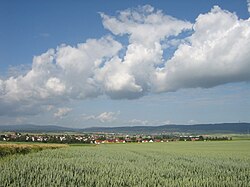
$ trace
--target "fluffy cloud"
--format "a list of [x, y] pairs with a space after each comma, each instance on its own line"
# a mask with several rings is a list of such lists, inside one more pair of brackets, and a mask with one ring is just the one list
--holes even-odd
[[64, 93], [65, 89], [65, 85], [61, 83], [60, 79], [56, 78], [57, 77], [52, 77], [51, 79], [50, 77], [46, 83], [46, 88], [50, 91], [60, 95], [62, 93]]
[[97, 80], [105, 80], [101, 82], [104, 87], [105, 93], [114, 99], [123, 99], [121, 98], [134, 99], [140, 97], [150, 91], [152, 85], [151, 85], [155, 69], [155, 67], [163, 63], [163, 53], [164, 45], [161, 43], [167, 43], [169, 36], [174, 37], [186, 30], [192, 28], [192, 24], [186, 21], [182, 21], [163, 14], [162, 11], [156, 10], [152, 7], [148, 5], [133, 9], [129, 9], [122, 11], [120, 11], [118, 17], [112, 17], [102, 13], [103, 23], [104, 27], [116, 35], [127, 35], [130, 43], [127, 45], [127, 49], [123, 58], [113, 58], [104, 68], [97, 70]]
[[[231, 82], [250, 81], [250, 19], [243, 20], [238, 18], [235, 14], [222, 9], [215, 5], [209, 13], [199, 15], [193, 24], [187, 21], [179, 20], [165, 14], [161, 11], [147, 5], [141, 7], [120, 11], [117, 16], [111, 16], [101, 13], [101, 17], [105, 28], [111, 32], [112, 36], [105, 36], [99, 39], [89, 39], [84, 43], [73, 46], [63, 44], [54, 49], [50, 49], [39, 56], [34, 57], [31, 69], [19, 74], [15, 73], [7, 78], [0, 78], [0, 115], [36, 114], [48, 110], [48, 106], [60, 104], [73, 99], [82, 99], [104, 95], [114, 99], [133, 99], [138, 98], [150, 92], [155, 93], [173, 91], [184, 88], [202, 87], [207, 88]], [[112, 120], [115, 114], [107, 112], [91, 117], [102, 122]], [[164, 54], [169, 52], [171, 46], [177, 47], [171, 58], [166, 58]], [[117, 36], [127, 37], [129, 44], [123, 44], [119, 41]], [[59, 117], [64, 110], [59, 111], [54, 115]]]
[[99, 39], [90, 39], [83, 43], [77, 45], [76, 47], [64, 45], [59, 46], [57, 49], [50, 49], [42, 55], [34, 57], [31, 69], [25, 74], [21, 74], [17, 76], [11, 76], [4, 80], [0, 79], [0, 115], [38, 114], [42, 111], [46, 111], [47, 105], [55, 105], [71, 99], [84, 99], [90, 97], [95, 97], [102, 94], [100, 84], [99, 86], [93, 78], [95, 70], [99, 68], [104, 63], [118, 53], [122, 46], [110, 36], [106, 36]]
[[180, 45], [170, 60], [166, 62], [165, 67], [161, 68], [156, 71], [155, 90], [160, 92], [173, 91], [183, 88], [187, 88], [198, 87], [207, 88], [231, 82], [250, 81], [250, 55], [249, 51], [250, 47], [250, 19], [244, 20], [239, 19], [235, 14], [221, 9], [217, 5], [208, 13], [199, 15], [193, 27], [194, 33], [188, 38], [188, 42]]
[[118, 115], [120, 114], [120, 112], [114, 113], [116, 112], [103, 112], [103, 113], [96, 115], [89, 115], [83, 114], [82, 118], [85, 120], [95, 120], [103, 123], [106, 122], [112, 122], [116, 120]]
[[66, 46], [62, 46], [57, 49], [56, 60], [56, 64], [60, 72], [60, 77], [64, 82], [67, 89], [67, 94], [72, 98], [83, 99], [89, 97], [95, 97], [102, 94], [101, 87], [95, 79], [95, 71], [105, 65], [107, 61], [117, 55], [122, 46], [119, 42], [115, 41], [112, 37], [108, 36], [98, 40], [94, 39], [87, 40], [87, 43], [80, 44], [76, 47]]
[[116, 116], [115, 118], [116, 114], [113, 112], [105, 112], [101, 113], [98, 117], [97, 115], [97, 119], [101, 121], [102, 122], [110, 122], [116, 120]]
[[57, 112], [54, 113], [54, 116], [58, 118], [61, 118], [69, 114], [72, 110], [73, 109], [65, 107], [63, 108], [58, 108]]
[[176, 36], [186, 29], [189, 29], [193, 26], [188, 22], [179, 20], [167, 15], [165, 15], [159, 10], [155, 10], [151, 5], [147, 5], [143, 6], [140, 6], [136, 9], [129, 9], [122, 11], [120, 11], [118, 17], [111, 17], [102, 13], [101, 15], [103, 19], [103, 23], [104, 27], [111, 31], [114, 35], [120, 35], [129, 34], [129, 39], [130, 43], [138, 44], [142, 44], [146, 49], [154, 47], [155, 43], [156, 43], [169, 37], [170, 36]]

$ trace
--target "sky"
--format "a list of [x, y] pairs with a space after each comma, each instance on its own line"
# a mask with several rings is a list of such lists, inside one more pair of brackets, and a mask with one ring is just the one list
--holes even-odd
[[2, 0], [0, 4], [0, 125], [24, 124], [53, 125], [81, 128], [97, 126], [101, 127], [147, 125], [220, 123], [225, 122], [250, 122], [250, 10], [250, 0], [209, 0], [205, 1], [195, 0], [156, 1], [150, 0], [128, 0], [124, 1], [104, 0], [81, 1], [57, 0], [53, 1], [45, 0], [32, 1]]

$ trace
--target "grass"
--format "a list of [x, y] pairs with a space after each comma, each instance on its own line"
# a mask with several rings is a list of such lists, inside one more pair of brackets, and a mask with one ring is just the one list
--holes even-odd
[[143, 187], [150, 186], [233, 186], [250, 186], [250, 141], [221, 141], [219, 142], [181, 142], [133, 144], [103, 144], [96, 146], [70, 146], [60, 149], [53, 150], [49, 149], [34, 153], [23, 155], [15, 155], [4, 160], [4, 162], [0, 162], [0, 170], [5, 172], [0, 172], [0, 183], [3, 186], [91, 186], [139, 186]]
[[24, 154], [29, 153], [34, 151], [38, 151], [46, 149], [53, 149], [65, 147], [68, 145], [58, 144], [48, 144], [28, 143], [0, 143], [0, 157], [2, 157], [15, 154]]

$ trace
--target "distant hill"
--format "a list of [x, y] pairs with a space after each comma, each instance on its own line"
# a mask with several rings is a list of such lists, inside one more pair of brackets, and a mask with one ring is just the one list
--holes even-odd
[[250, 132], [250, 123], [220, 123], [218, 124], [208, 124], [186, 125], [173, 125], [151, 126], [135, 126], [113, 127], [96, 127], [81, 129], [64, 127], [52, 125], [34, 125], [30, 124], [24, 125], [8, 125], [0, 126], [0, 132], [6, 132], [10, 131], [19, 132], [32, 132], [37, 133], [60, 132], [98, 132], [121, 133], [159, 133], [163, 132], [168, 133], [184, 133], [201, 134], [224, 133], [239, 133], [246, 134]]
[[45, 132], [43, 133], [54, 132], [71, 132], [78, 131], [78, 129], [64, 127], [52, 125], [39, 125], [27, 124], [23, 124], [21, 125], [5, 125], [1, 126], [0, 124], [0, 132], [29, 132], [40, 133]]
[[217, 124], [207, 124], [185, 125], [173, 125], [151, 126], [140, 126], [112, 127], [98, 127], [88, 128], [84, 129], [84, 131], [89, 132], [108, 132], [119, 133], [117, 132], [124, 133], [158, 133], [162, 132], [171, 133], [186, 133], [201, 134], [222, 133], [239, 133], [246, 134], [250, 132], [250, 123], [221, 123]]

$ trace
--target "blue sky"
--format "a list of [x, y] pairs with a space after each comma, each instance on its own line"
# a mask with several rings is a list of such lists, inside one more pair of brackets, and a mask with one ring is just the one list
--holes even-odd
[[246, 0], [216, 1], [183, 0], [173, 1], [95, 1], [25, 1], [0, 1], [0, 124], [20, 124], [24, 123], [43, 124], [55, 124], [76, 127], [141, 125], [182, 124], [250, 121], [249, 113], [250, 109], [250, 65], [249, 44], [250, 38], [249, 9]]

